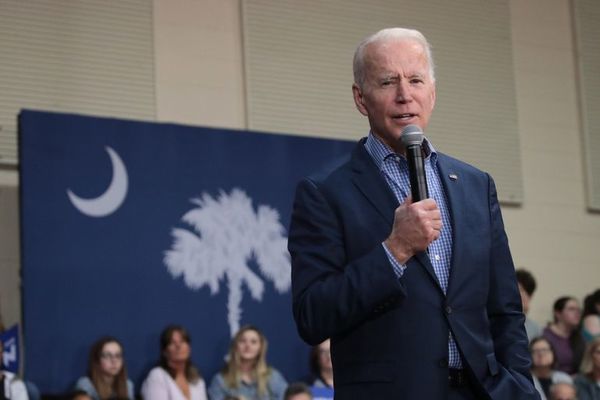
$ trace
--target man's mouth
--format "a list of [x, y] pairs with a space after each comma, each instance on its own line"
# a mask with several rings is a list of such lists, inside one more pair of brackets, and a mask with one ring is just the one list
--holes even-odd
[[415, 117], [416, 115], [417, 114], [409, 113], [402, 113], [404, 114], [400, 114], [393, 116], [393, 119], [402, 120], [408, 120]]

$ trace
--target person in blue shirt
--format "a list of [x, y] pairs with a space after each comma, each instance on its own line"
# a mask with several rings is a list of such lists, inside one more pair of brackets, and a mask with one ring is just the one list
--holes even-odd
[[266, 336], [257, 328], [249, 325], [241, 328], [236, 334], [231, 342], [226, 362], [221, 371], [214, 376], [208, 389], [209, 399], [214, 400], [224, 400], [228, 396], [242, 398], [246, 400], [282, 400], [287, 386], [287, 382], [280, 372], [268, 365], [266, 360], [267, 346]]
[[80, 378], [75, 385], [75, 389], [83, 390], [94, 400], [117, 399], [134, 399], [134, 389], [133, 384], [127, 377], [126, 367], [123, 355], [123, 348], [119, 341], [113, 337], [108, 336], [100, 339], [93, 344], [90, 351], [88, 366], [88, 375]]

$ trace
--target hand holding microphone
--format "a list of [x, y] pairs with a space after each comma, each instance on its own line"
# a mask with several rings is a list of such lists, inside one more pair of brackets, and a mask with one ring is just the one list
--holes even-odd
[[415, 125], [408, 125], [402, 131], [401, 139], [405, 149], [406, 158], [408, 163], [411, 188], [411, 196], [395, 210], [394, 222], [391, 234], [385, 242], [387, 247], [400, 263], [404, 264], [415, 254], [421, 251], [425, 251], [430, 243], [439, 237], [442, 225], [441, 213], [435, 201], [429, 198], [422, 148], [423, 134], [421, 128]]

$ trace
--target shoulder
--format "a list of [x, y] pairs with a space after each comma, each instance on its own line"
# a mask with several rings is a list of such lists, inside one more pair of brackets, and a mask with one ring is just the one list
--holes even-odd
[[127, 388], [128, 392], [130, 395], [134, 393], [134, 386], [133, 382], [129, 379], [127, 379]]
[[195, 382], [191, 383], [190, 384], [191, 389], [195, 392], [196, 396], [192, 396], [197, 399], [204, 398], [205, 398], [206, 391], [206, 387], [205, 382], [202, 378], [198, 378]]
[[269, 381], [271, 385], [280, 386], [287, 386], [287, 382], [282, 374], [276, 369], [271, 367]]
[[81, 376], [77, 381], [74, 388], [86, 391], [87, 391], [94, 388], [93, 384], [90, 378], [86, 376]]
[[86, 376], [83, 376], [78, 379], [75, 385], [75, 389], [78, 389], [83, 391], [89, 394], [92, 399], [98, 399], [98, 395], [96, 390], [90, 378]]
[[580, 373], [576, 375], [573, 380], [575, 385], [580, 386], [585, 386], [594, 384], [594, 383], [590, 381], [590, 379], [584, 374]]
[[335, 182], [336, 181], [347, 177], [352, 168], [353, 159], [363, 152], [368, 156], [363, 144], [359, 141], [356, 145], [352, 153], [345, 154], [334, 159], [307, 177], [305, 179], [319, 185]]
[[165, 370], [161, 367], [153, 367], [155, 368], [151, 369], [146, 378], [144, 382], [144, 383], [149, 382], [163, 381], [164, 380], [171, 377], [170, 376], [166, 370]]
[[224, 386], [224, 378], [221, 372], [217, 372], [212, 378], [210, 382], [210, 386], [213, 387], [219, 387]]

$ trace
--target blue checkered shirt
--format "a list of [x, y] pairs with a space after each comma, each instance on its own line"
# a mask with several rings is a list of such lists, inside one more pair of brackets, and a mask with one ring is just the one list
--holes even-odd
[[[430, 260], [441, 287], [446, 294], [450, 270], [452, 251], [452, 230], [446, 196], [442, 187], [437, 168], [437, 153], [431, 144], [425, 138], [424, 145], [426, 155], [425, 168], [429, 196], [435, 200], [441, 213], [442, 221], [442, 229], [439, 238], [431, 243], [428, 247], [428, 252]], [[384, 176], [400, 205], [404, 202], [410, 193], [410, 183], [408, 165], [406, 158], [396, 153], [370, 132], [365, 143], [365, 147]], [[449, 337], [449, 368], [461, 368], [462, 366], [456, 342], [450, 332]], [[393, 268], [399, 279], [403, 274], [406, 266], [399, 263], [384, 244], [382, 244]]]

